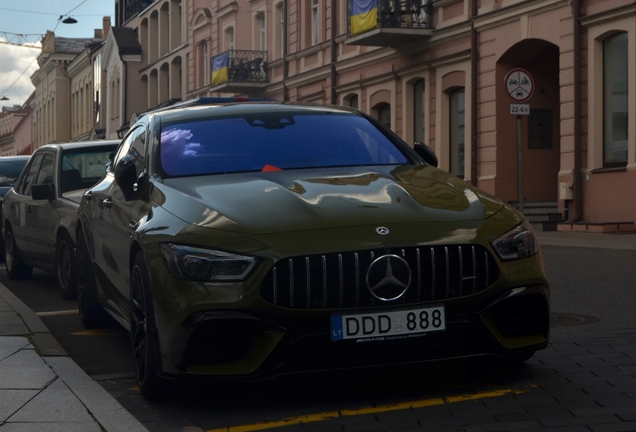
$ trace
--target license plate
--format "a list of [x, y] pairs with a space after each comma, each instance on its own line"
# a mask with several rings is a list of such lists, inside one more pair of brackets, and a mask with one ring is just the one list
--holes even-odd
[[445, 330], [445, 313], [443, 306], [428, 308], [372, 313], [345, 315], [332, 315], [331, 319], [332, 335], [332, 340], [357, 339], [373, 338], [377, 340], [392, 339], [396, 337], [441, 330]]

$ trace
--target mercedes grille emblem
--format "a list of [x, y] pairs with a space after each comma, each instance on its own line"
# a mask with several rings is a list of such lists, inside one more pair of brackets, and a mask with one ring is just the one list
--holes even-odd
[[367, 287], [372, 296], [377, 299], [383, 301], [391, 301], [396, 300], [405, 295], [411, 282], [411, 270], [407, 262], [400, 256], [393, 254], [380, 256], [372, 262], [367, 271], [366, 278]]
[[385, 227], [381, 226], [376, 228], [376, 232], [380, 235], [388, 235], [389, 233], [389, 229]]

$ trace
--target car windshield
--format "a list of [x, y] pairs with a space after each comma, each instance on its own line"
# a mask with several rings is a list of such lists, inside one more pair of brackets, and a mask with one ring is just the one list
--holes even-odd
[[23, 160], [0, 161], [0, 186], [13, 186], [27, 162], [27, 159]]
[[305, 114], [276, 112], [272, 113], [247, 114], [239, 117], [208, 119], [168, 125], [161, 131], [160, 162], [164, 176], [171, 177], [255, 171], [272, 171], [303, 168], [407, 164], [408, 159], [386, 136], [366, 119], [357, 115], [346, 113], [317, 113]]

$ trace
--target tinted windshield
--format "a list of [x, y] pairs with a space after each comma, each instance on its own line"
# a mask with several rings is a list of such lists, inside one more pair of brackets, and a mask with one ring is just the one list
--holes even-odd
[[362, 166], [406, 163], [408, 159], [394, 144], [365, 118], [350, 114], [317, 113], [313, 114], [268, 113], [248, 115], [238, 118], [209, 119], [166, 126], [161, 132], [160, 160], [164, 175], [169, 177], [253, 171], [268, 171], [303, 168], [349, 166]]
[[13, 186], [16, 180], [19, 176], [22, 170], [26, 164], [28, 159], [25, 160], [0, 161], [0, 186]]

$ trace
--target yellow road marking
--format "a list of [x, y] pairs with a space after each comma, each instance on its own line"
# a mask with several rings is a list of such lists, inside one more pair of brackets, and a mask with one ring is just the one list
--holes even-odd
[[[274, 428], [322, 421], [345, 417], [349, 417], [367, 414], [375, 414], [387, 412], [447, 404], [498, 397], [508, 394], [520, 394], [529, 390], [511, 389], [501, 389], [477, 393], [447, 397], [440, 397], [416, 401], [405, 402], [401, 403], [349, 410], [333, 411], [294, 417], [272, 422], [256, 423], [246, 425], [232, 426], [226, 428], [210, 429], [205, 432], [246, 432], [257, 431]], [[537, 388], [533, 384], [532, 388]]]
[[41, 316], [51, 316], [66, 315], [70, 315], [79, 314], [78, 310], [67, 310], [65, 311], [60, 311], [40, 312], [36, 312], [36, 315]]
[[95, 329], [93, 330], [86, 330], [73, 333], [71, 333], [71, 335], [82, 336], [98, 336], [113, 335], [118, 333], [118, 332], [111, 329]]

